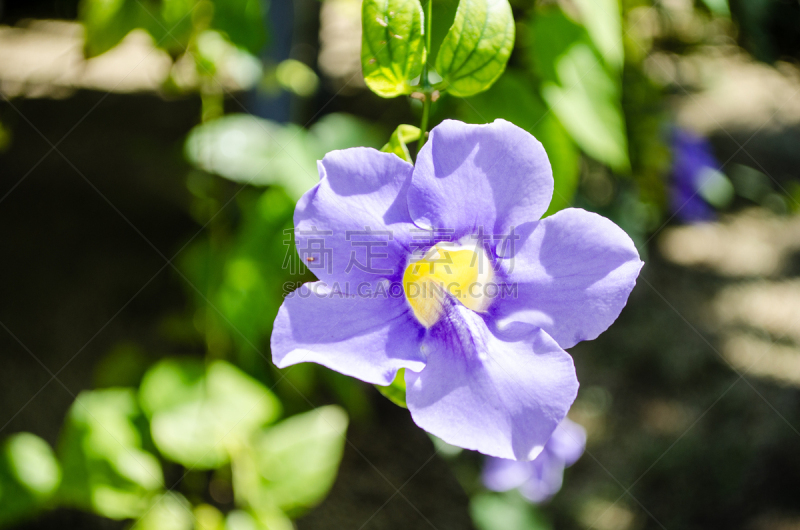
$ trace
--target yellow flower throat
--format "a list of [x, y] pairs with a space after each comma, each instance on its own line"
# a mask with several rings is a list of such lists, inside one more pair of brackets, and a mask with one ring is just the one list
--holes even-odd
[[433, 247], [420, 259], [409, 264], [403, 276], [403, 286], [406, 297], [417, 320], [429, 329], [441, 318], [447, 293], [471, 310], [478, 312], [486, 311], [491, 301], [491, 296], [487, 295], [487, 288], [493, 277], [492, 265], [484, 250], [478, 246], [457, 246], [445, 243], [439, 243]]

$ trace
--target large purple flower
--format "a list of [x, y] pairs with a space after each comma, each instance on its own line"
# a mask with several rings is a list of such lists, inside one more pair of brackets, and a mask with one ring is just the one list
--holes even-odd
[[580, 425], [565, 418], [556, 429], [540, 455], [530, 462], [523, 462], [493, 457], [486, 458], [481, 480], [488, 489], [501, 492], [517, 489], [528, 500], [535, 503], [540, 503], [549, 499], [561, 489], [564, 469], [577, 461], [584, 452], [586, 443], [586, 432]]
[[276, 320], [272, 337], [273, 360], [280, 367], [311, 361], [373, 384], [389, 385], [400, 368], [405, 368], [407, 405], [417, 425], [451, 444], [504, 458], [535, 459], [575, 399], [578, 385], [571, 357], [564, 350], [580, 341], [595, 338], [615, 320], [625, 304], [642, 264], [630, 238], [608, 219], [579, 209], [567, 209], [540, 221], [554, 193], [552, 171], [544, 149], [532, 135], [503, 120], [476, 126], [448, 120], [433, 129], [414, 166], [393, 155], [362, 147], [330, 152], [319, 164], [320, 182], [299, 200], [295, 214], [295, 238], [300, 257], [319, 278], [287, 296]]

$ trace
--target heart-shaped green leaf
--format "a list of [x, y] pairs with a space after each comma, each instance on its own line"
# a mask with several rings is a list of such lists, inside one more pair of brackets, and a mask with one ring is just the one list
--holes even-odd
[[461, 0], [452, 26], [446, 35], [437, 55], [435, 67], [442, 80], [436, 87], [459, 97], [467, 97], [487, 89], [494, 83], [504, 70], [513, 48], [515, 33], [514, 19], [508, 0]]
[[421, 74], [425, 51], [423, 41], [423, 20], [424, 16], [419, 0], [365, 0], [362, 7], [362, 48], [361, 55], [363, 76], [369, 88], [378, 95], [388, 98], [412, 92], [411, 81]]

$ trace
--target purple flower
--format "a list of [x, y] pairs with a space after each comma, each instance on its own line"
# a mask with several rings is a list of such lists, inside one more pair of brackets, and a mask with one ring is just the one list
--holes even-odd
[[482, 479], [485, 486], [491, 490], [501, 492], [517, 489], [528, 500], [535, 503], [540, 503], [549, 499], [561, 489], [564, 469], [577, 461], [585, 450], [586, 438], [585, 430], [580, 425], [565, 418], [556, 429], [541, 454], [532, 461], [524, 462], [492, 457], [487, 458], [483, 470]]
[[710, 143], [705, 139], [687, 130], [676, 128], [673, 133], [672, 144], [673, 153], [671, 197], [670, 210], [680, 219], [685, 222], [695, 222], [713, 219], [716, 215], [713, 206], [723, 206], [731, 200], [733, 191], [730, 181], [718, 170], [720, 166], [714, 155]]
[[299, 255], [321, 281], [306, 284], [286, 297], [273, 327], [272, 354], [277, 367], [312, 361], [373, 384], [389, 385], [400, 368], [405, 368], [406, 402], [417, 425], [451, 444], [499, 457], [529, 460], [537, 456], [574, 401], [578, 384], [572, 359], [564, 350], [580, 341], [595, 338], [615, 320], [625, 304], [642, 264], [630, 238], [609, 219], [578, 209], [567, 209], [540, 221], [553, 193], [552, 170], [542, 145], [530, 134], [502, 119], [486, 125], [471, 125], [449, 120], [433, 129], [414, 166], [393, 155], [361, 147], [328, 153], [319, 164], [320, 182], [299, 200], [295, 214], [295, 238]]

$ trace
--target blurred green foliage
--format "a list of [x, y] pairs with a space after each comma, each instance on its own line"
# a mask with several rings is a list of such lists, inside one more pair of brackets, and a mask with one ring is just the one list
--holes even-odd
[[0, 517], [0, 525], [5, 526], [34, 513], [50, 504], [61, 480], [61, 468], [51, 448], [44, 440], [30, 433], [23, 432], [9, 436], [3, 443], [0, 458]]
[[283, 125], [244, 114], [233, 114], [195, 127], [190, 133], [186, 142], [185, 153], [190, 162], [200, 168], [233, 181], [254, 186], [276, 185], [284, 189], [294, 201], [318, 182], [317, 162], [329, 151], [358, 146], [380, 147], [381, 128], [370, 124], [353, 116], [344, 114], [327, 114], [307, 130], [294, 124]]
[[479, 493], [473, 497], [470, 506], [471, 515], [478, 530], [494, 530], [500, 528], [504, 530], [549, 530], [553, 527], [544, 520], [528, 502], [514, 490], [504, 493]]
[[[348, 418], [342, 407], [331, 405], [300, 414], [271, 425], [281, 414], [281, 403], [266, 387], [223, 360], [205, 364], [198, 359], [176, 358], [159, 361], [145, 373], [140, 388], [112, 388], [81, 392], [70, 409], [58, 445], [58, 459], [45, 441], [29, 433], [18, 433], [5, 440], [0, 467], [0, 525], [7, 525], [47, 507], [64, 506], [79, 508], [112, 519], [135, 519], [133, 529], [152, 530], [222, 528], [224, 514], [206, 503], [213, 500], [213, 477], [232, 473], [235, 510], [229, 514], [234, 528], [242, 516], [255, 528], [294, 528], [290, 520], [321, 501], [332, 485], [343, 451]], [[173, 484], [165, 482], [163, 469], [181, 465], [182, 478]], [[202, 470], [214, 471], [210, 482], [198, 489], [196, 480], [188, 480]]]
[[158, 46], [175, 55], [182, 54], [202, 30], [218, 30], [233, 44], [255, 54], [261, 50], [266, 40], [262, 6], [260, 0], [81, 0], [79, 7], [79, 17], [83, 21], [86, 32], [85, 50], [88, 57], [101, 54], [117, 45], [126, 35], [135, 29], [143, 29], [151, 35]]

